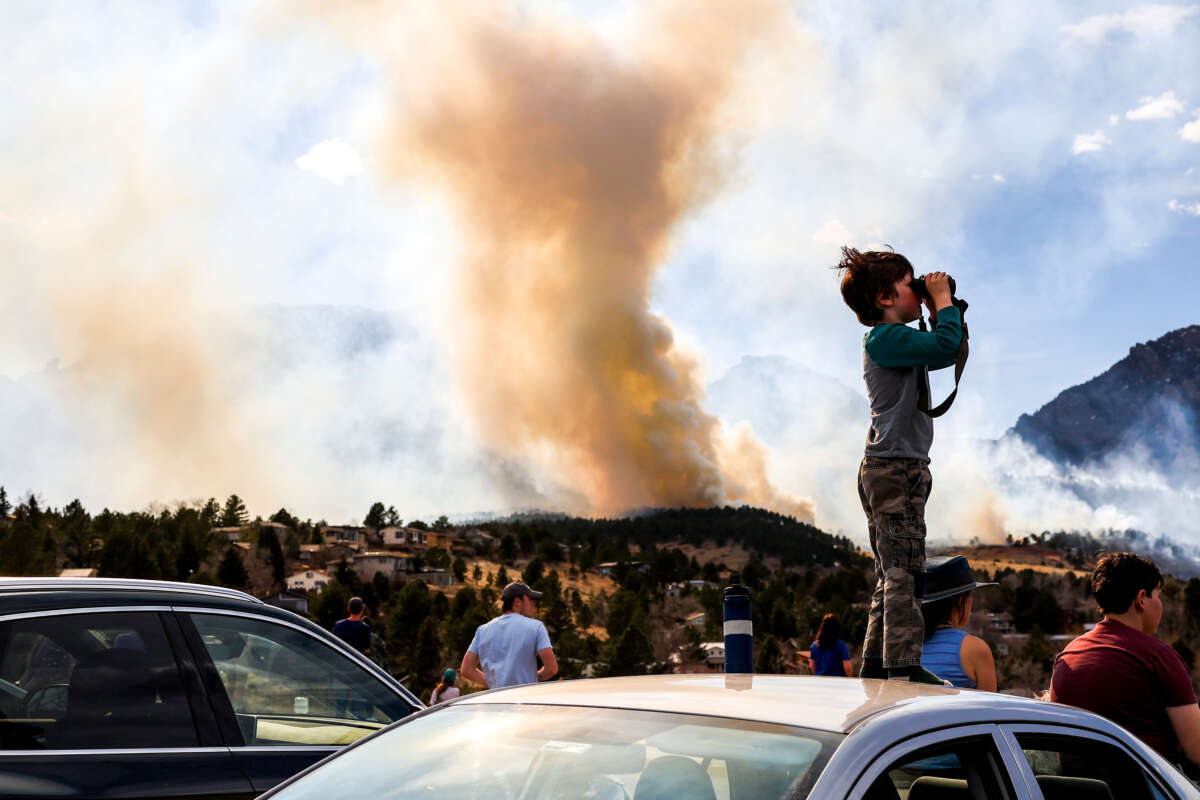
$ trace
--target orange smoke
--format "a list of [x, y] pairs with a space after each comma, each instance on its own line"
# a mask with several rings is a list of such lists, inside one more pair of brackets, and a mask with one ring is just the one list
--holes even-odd
[[765, 453], [747, 430], [727, 437], [716, 418], [704, 412], [699, 364], [676, 347], [669, 323], [648, 311], [652, 276], [666, 258], [674, 225], [722, 185], [738, 137], [739, 95], [748, 62], [790, 43], [791, 22], [785, 2], [773, 0], [712, 0], [664, 10], [647, 20], [632, 48], [619, 54], [599, 37], [562, 24], [535, 19], [506, 20], [501, 13], [448, 12], [445, 44], [434, 29], [422, 31], [424, 46], [410, 60], [393, 51], [386, 59], [396, 84], [396, 112], [384, 141], [383, 161], [396, 177], [425, 176], [446, 190], [467, 231], [454, 320], [457, 370], [479, 429], [495, 451], [549, 464], [558, 480], [584, 492], [593, 512], [607, 514], [645, 506], [705, 506], [746, 502], [812, 519], [811, 505], [777, 491], [766, 478]]

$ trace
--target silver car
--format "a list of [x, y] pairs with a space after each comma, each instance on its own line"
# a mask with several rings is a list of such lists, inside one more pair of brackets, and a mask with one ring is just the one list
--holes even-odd
[[1200, 797], [1198, 789], [1175, 767], [1136, 738], [1105, 719], [1074, 708], [998, 694], [895, 682], [799, 676], [671, 675], [558, 682], [479, 693], [405, 719], [333, 756], [264, 796], [277, 800], [425, 798], [537, 800], [587, 798], [593, 800], [933, 800], [1159, 800]]

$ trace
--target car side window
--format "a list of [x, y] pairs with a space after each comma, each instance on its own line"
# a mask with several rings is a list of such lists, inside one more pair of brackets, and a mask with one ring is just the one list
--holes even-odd
[[886, 771], [879, 776], [864, 795], [862, 800], [980, 800], [1005, 800], [1016, 796], [991, 736], [977, 736], [946, 742], [911, 753], [889, 765]]
[[1095, 740], [1043, 734], [1017, 734], [1016, 738], [1041, 790], [1044, 800], [1091, 800], [1165, 800], [1166, 797], [1135, 759], [1116, 746]]
[[237, 616], [193, 612], [190, 617], [214, 665], [230, 701], [247, 745], [345, 745], [411, 713], [412, 708], [383, 682], [335, 648], [317, 638], [289, 626]]
[[0, 624], [0, 704], [5, 718], [0, 719], [0, 748], [7, 750], [40, 749], [92, 749], [167, 748], [197, 746], [198, 739], [175, 658], [156, 612], [115, 612], [51, 615], [14, 620]]

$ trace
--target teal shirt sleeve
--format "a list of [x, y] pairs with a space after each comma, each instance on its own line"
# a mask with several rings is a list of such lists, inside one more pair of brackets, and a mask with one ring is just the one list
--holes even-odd
[[876, 364], [888, 368], [903, 368], [917, 366], [926, 366], [937, 370], [953, 365], [963, 336], [961, 312], [953, 305], [939, 311], [937, 324], [933, 331], [922, 331], [897, 323], [875, 325], [865, 338], [866, 352]]

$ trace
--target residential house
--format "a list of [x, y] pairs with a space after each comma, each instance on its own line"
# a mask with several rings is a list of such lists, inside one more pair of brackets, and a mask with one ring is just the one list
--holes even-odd
[[305, 570], [293, 574], [286, 579], [287, 590], [305, 592], [318, 591], [333, 579], [327, 572], [317, 570]]
[[354, 526], [325, 526], [320, 530], [322, 541], [328, 545], [338, 544], [359, 545], [365, 543], [366, 528]]
[[685, 617], [684, 621], [686, 625], [697, 627], [703, 627], [705, 624], [705, 612], [697, 612]]
[[712, 668], [723, 668], [725, 663], [725, 652], [724, 641], [719, 642], [709, 642], [701, 643], [700, 647], [705, 653], [705, 664]]
[[309, 606], [309, 597], [302, 592], [282, 591], [263, 599], [266, 604], [285, 609], [304, 616], [308, 616]]
[[399, 574], [408, 571], [411, 565], [411, 560], [407, 555], [388, 551], [368, 551], [355, 555], [352, 561], [352, 567], [360, 579], [364, 581], [372, 581], [376, 573], [382, 573], [390, 582]]
[[[596, 565], [596, 571], [603, 576], [607, 577], [611, 577], [616, 568], [621, 562], [606, 562]], [[650, 563], [639, 561], [630, 561], [626, 562], [629, 567], [635, 569], [640, 573], [644, 575], [648, 574], [650, 570]]]
[[292, 529], [285, 524], [274, 522], [262, 522], [257, 524], [261, 532], [271, 532], [282, 545], [286, 543], [287, 539], [292, 533]]
[[240, 526], [225, 526], [211, 528], [211, 532], [218, 537], [223, 539], [228, 542], [236, 542], [241, 541], [244, 529]]
[[462, 532], [461, 536], [466, 543], [473, 546], [478, 546], [482, 545], [489, 549], [492, 548], [498, 544], [498, 538], [489, 533], [477, 528], [473, 528]]
[[380, 530], [383, 547], [391, 549], [409, 549], [413, 548], [422, 549], [427, 546], [428, 538], [433, 532], [399, 526], [388, 526]]

